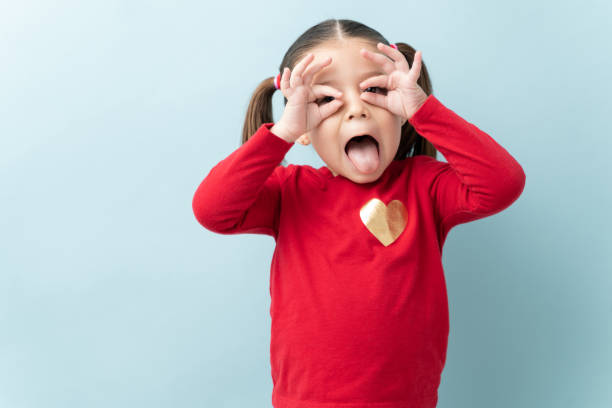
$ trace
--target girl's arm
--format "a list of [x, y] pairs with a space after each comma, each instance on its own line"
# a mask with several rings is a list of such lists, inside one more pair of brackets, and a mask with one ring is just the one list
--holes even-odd
[[424, 171], [429, 182], [429, 192], [434, 202], [444, 236], [453, 226], [497, 213], [509, 206], [519, 197], [524, 188], [526, 176], [521, 166], [505, 149], [486, 133], [462, 118], [446, 107], [430, 94], [426, 101], [409, 120], [418, 133], [432, 143], [438, 151], [442, 153], [449, 163], [441, 162], [429, 156], [418, 156], [420, 167]]
[[270, 235], [276, 238], [278, 231], [280, 192], [280, 185], [286, 171], [285, 167], [279, 165], [287, 152], [294, 144], [284, 140], [270, 131], [274, 123], [265, 123], [242, 145], [227, 157], [214, 166], [198, 187], [193, 198], [192, 207], [196, 218], [200, 224], [211, 231], [223, 234], [250, 233], [257, 233]]

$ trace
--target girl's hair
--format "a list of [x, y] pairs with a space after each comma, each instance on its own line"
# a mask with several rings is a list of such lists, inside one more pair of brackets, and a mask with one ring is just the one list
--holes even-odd
[[[292, 72], [294, 67], [309, 51], [325, 42], [353, 38], [371, 42], [375, 47], [378, 41], [390, 46], [388, 41], [377, 31], [361, 23], [346, 19], [328, 19], [308, 29], [289, 47], [279, 67], [280, 74], [284, 67], [289, 67]], [[264, 123], [273, 122], [272, 107], [272, 98], [276, 89], [274, 85], [274, 77], [268, 77], [261, 82], [253, 93], [247, 109], [242, 135], [241, 145], [245, 143], [258, 129]], [[407, 157], [419, 155], [426, 155], [436, 158], [437, 151], [431, 143], [417, 133], [411, 124], [407, 120], [402, 127], [400, 144], [394, 160], [402, 160]], [[433, 91], [429, 75], [424, 62], [423, 61], [419, 78], [417, 82], [426, 94], [430, 95]], [[411, 68], [413, 63], [416, 50], [406, 43], [398, 42], [397, 46], [399, 51], [403, 53]], [[288, 100], [284, 98], [284, 105]]]

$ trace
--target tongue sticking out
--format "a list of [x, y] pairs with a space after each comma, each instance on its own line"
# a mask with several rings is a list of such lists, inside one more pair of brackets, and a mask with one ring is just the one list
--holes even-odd
[[354, 138], [349, 141], [346, 148], [349, 159], [358, 170], [364, 173], [370, 173], [377, 169], [379, 162], [379, 157], [378, 150], [373, 138], [368, 136], [363, 136], [358, 138]]

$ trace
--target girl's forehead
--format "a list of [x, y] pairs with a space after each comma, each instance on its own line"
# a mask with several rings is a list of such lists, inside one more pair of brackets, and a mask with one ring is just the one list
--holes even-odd
[[314, 54], [314, 62], [317, 63], [321, 62], [329, 57], [332, 58], [331, 62], [325, 67], [324, 67], [322, 71], [333, 71], [334, 67], [341, 66], [362, 66], [364, 67], [377, 66], [378, 64], [363, 56], [360, 51], [363, 47], [374, 53], [378, 53], [375, 47], [358, 46], [354, 48], [324, 48], [312, 49], [310, 52]]
[[360, 48], [364, 48], [378, 52], [376, 45], [366, 41], [351, 40], [345, 41], [327, 42], [314, 47], [309, 51], [315, 54], [315, 57], [317, 54], [321, 55], [335, 53], [352, 53], [356, 52], [359, 53]]
[[375, 46], [363, 43], [354, 46], [346, 47], [317, 47], [310, 50], [314, 55], [314, 60], [318, 62], [325, 60], [328, 57], [333, 57], [331, 62], [314, 76], [319, 77], [324, 74], [333, 73], [338, 69], [355, 71], [356, 66], [364, 70], [380, 69], [380, 65], [363, 56], [360, 51], [363, 47], [375, 53], [380, 53]]

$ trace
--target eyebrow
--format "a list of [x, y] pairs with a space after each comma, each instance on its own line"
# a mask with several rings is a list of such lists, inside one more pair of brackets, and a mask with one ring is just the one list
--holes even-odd
[[[364, 80], [368, 77], [376, 75], [382, 75], [385, 73], [379, 70], [375, 70], [373, 71], [369, 71], [361, 75], [361, 78]], [[335, 83], [335, 80], [326, 80], [322, 82], [317, 81], [313, 84], [321, 85], [325, 85], [333, 83]]]

